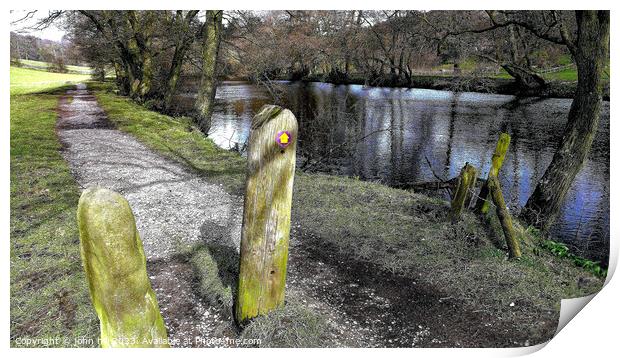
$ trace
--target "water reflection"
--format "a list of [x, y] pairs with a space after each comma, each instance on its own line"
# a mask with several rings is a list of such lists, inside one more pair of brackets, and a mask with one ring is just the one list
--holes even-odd
[[[571, 100], [559, 99], [516, 98], [512, 96], [472, 93], [458, 93], [420, 89], [365, 88], [359, 85], [339, 86], [323, 83], [283, 83], [279, 84], [283, 94], [282, 101], [298, 118], [300, 129], [298, 156], [301, 163], [319, 161], [313, 168], [329, 173], [356, 176], [366, 180], [380, 181], [388, 185], [435, 180], [433, 171], [444, 178], [456, 176], [466, 161], [481, 169], [481, 176], [486, 176], [498, 136], [502, 132], [508, 132], [512, 137], [509, 153], [499, 176], [508, 204], [514, 208], [523, 206], [548, 165], [562, 133]], [[591, 258], [607, 262], [609, 235], [609, 102], [604, 102], [600, 127], [589, 158], [576, 180], [556, 224], [552, 232], [575, 250]], [[269, 93], [261, 87], [240, 82], [228, 82], [219, 87], [211, 137], [220, 146], [230, 148], [237, 142], [244, 142], [248, 136], [251, 119], [261, 106], [270, 101]], [[434, 169], [428, 166], [427, 157]]]

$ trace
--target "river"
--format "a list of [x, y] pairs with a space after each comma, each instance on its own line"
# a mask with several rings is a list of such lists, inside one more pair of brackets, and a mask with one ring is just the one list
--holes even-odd
[[[514, 96], [476, 93], [461, 93], [422, 89], [367, 87], [359, 85], [335, 85], [323, 83], [277, 82], [278, 101], [295, 114], [299, 121], [298, 166], [310, 161], [312, 169], [333, 174], [353, 176], [394, 186], [408, 182], [436, 181], [435, 176], [452, 179], [467, 161], [481, 170], [480, 176], [485, 178], [490, 167], [490, 160], [500, 132], [511, 134], [510, 148], [500, 173], [500, 180], [507, 203], [515, 213], [524, 205], [551, 160], [563, 130], [572, 99], [518, 98]], [[559, 217], [551, 230], [552, 236], [568, 245], [572, 252], [607, 264], [609, 248], [609, 103], [604, 101], [599, 129], [587, 161], [575, 180]], [[229, 148], [246, 141], [252, 117], [262, 105], [273, 101], [271, 93], [262, 86], [240, 82], [224, 82], [218, 88], [212, 128], [209, 137], [222, 147]]]

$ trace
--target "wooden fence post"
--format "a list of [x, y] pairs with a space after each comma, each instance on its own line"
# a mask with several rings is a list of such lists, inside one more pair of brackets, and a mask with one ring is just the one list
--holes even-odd
[[[492, 176], [498, 176], [507, 152], [511, 138], [509, 134], [505, 133], [501, 133], [494, 152], [492, 159], [491, 167], [488, 176], [488, 178]], [[489, 194], [488, 179], [482, 186], [476, 204], [475, 211], [481, 214], [484, 214], [488, 213], [489, 207], [489, 202], [490, 198]]]
[[297, 135], [298, 131], [297, 120], [291, 111], [274, 105], [263, 106], [257, 115], [253, 118], [247, 153], [248, 161], [240, 253], [240, 269], [235, 314], [236, 321], [241, 324], [252, 318], [268, 312], [284, 303], [291, 213], [292, 195], [295, 168]]
[[137, 231], [134, 217], [128, 202], [119, 194], [107, 189], [93, 187], [85, 190], [80, 197], [77, 213], [80, 237], [80, 247], [83, 264], [88, 282], [92, 302], [100, 321], [101, 339], [101, 347], [168, 347], [167, 331], [146, 271], [146, 261], [141, 240]]
[[470, 191], [474, 188], [477, 178], [477, 169], [468, 163], [467, 162], [462, 169], [458, 178], [456, 188], [454, 192], [454, 196], [451, 203], [451, 217], [454, 222], [459, 219], [462, 211], [467, 201], [467, 198], [471, 198]]
[[514, 232], [511, 216], [506, 206], [501, 190], [500, 184], [497, 176], [491, 175], [488, 179], [488, 183], [490, 194], [496, 208], [497, 215], [501, 224], [509, 251], [509, 258], [521, 258], [521, 253], [520, 246]]

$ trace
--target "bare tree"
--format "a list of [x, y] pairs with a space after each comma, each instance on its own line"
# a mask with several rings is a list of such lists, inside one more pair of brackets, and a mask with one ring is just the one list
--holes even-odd
[[222, 10], [207, 10], [206, 15], [206, 19], [202, 33], [202, 70], [199, 90], [197, 100], [195, 105], [198, 113], [198, 120], [200, 129], [204, 134], [208, 134], [211, 126], [211, 119], [215, 99], [217, 83], [216, 72], [217, 61], [221, 38], [222, 26]]

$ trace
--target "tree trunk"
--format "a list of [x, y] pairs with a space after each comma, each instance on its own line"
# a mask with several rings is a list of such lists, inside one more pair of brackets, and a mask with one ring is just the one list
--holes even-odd
[[203, 49], [202, 53], [203, 59], [203, 65], [199, 90], [195, 106], [197, 111], [199, 128], [207, 136], [211, 126], [211, 120], [215, 98], [217, 82], [216, 73], [217, 61], [220, 44], [222, 21], [222, 10], [207, 10], [206, 17], [206, 21], [203, 31]]
[[543, 87], [546, 85], [546, 81], [542, 77], [536, 73], [524, 67], [520, 66], [516, 64], [509, 63], [505, 63], [500, 66], [511, 76], [516, 80], [520, 87], [527, 89], [533, 89]]
[[152, 33], [155, 22], [155, 14], [151, 11], [144, 11], [142, 18], [138, 18], [137, 12], [132, 10], [128, 10], [126, 16], [127, 27], [131, 34], [127, 44], [128, 53], [131, 59], [130, 74], [131, 85], [130, 88], [130, 96], [139, 102], [143, 102], [149, 95], [151, 91], [153, 75], [153, 63], [151, 47], [152, 43]]
[[186, 51], [192, 42], [193, 36], [189, 39], [185, 33], [189, 32], [189, 27], [192, 20], [198, 12], [197, 10], [192, 10], [187, 13], [185, 17], [178, 16], [181, 22], [179, 31], [179, 35], [171, 63], [170, 70], [167, 77], [167, 84], [164, 95], [164, 110], [167, 111], [171, 109], [172, 99], [176, 91], [177, 84], [180, 76]]
[[511, 55], [511, 59], [514, 64], [519, 64], [518, 53], [518, 47], [516, 37], [516, 30], [515, 25], [510, 25], [509, 27], [508, 25], [510, 43], [511, 45], [510, 51]]
[[265, 314], [284, 303], [290, 227], [293, 183], [294, 179], [297, 135], [298, 128], [296, 118], [290, 111], [277, 106], [264, 106], [253, 119], [249, 141], [246, 188], [244, 206], [240, 252], [240, 267], [235, 313], [236, 321], [240, 324], [259, 315]]
[[601, 77], [606, 64], [609, 44], [609, 11], [577, 11], [578, 36], [575, 43], [569, 47], [577, 64], [578, 74], [578, 81], [577, 90], [568, 115], [568, 119], [563, 136], [551, 162], [523, 210], [521, 216], [527, 223], [544, 230], [548, 229], [556, 218], [570, 188], [576, 176], [582, 167], [587, 157], [599, 124], [602, 96], [602, 86]]
[[185, 50], [184, 48], [177, 48], [174, 53], [169, 74], [167, 80], [167, 86], [165, 90], [164, 97], [164, 110], [169, 111], [172, 104], [172, 100], [175, 93], [177, 85], [181, 72]]
[[114, 61], [114, 64], [116, 83], [121, 95], [125, 96], [129, 95], [130, 87], [130, 83], [129, 78], [127, 72], [127, 68], [125, 64]]
[[139, 100], [143, 101], [148, 98], [151, 91], [152, 86], [153, 72], [153, 63], [152, 54], [150, 48], [150, 40], [149, 42], [142, 52], [142, 68], [141, 79], [140, 84], [138, 90]]

